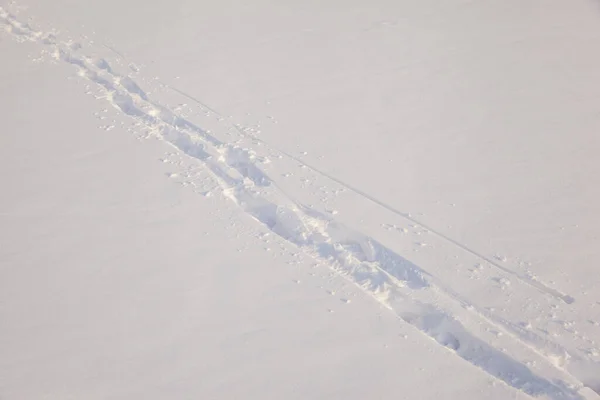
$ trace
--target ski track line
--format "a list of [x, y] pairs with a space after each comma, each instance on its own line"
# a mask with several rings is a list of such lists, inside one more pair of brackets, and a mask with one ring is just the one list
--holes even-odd
[[[105, 59], [95, 60], [74, 55], [70, 44], [58, 41], [54, 35], [36, 31], [27, 24], [21, 23], [0, 7], [0, 22], [18, 41], [30, 41], [53, 47], [52, 58], [77, 66], [80, 76], [99, 85], [106, 93], [105, 98], [117, 109], [144, 125], [159, 138], [200, 162], [211, 172], [224, 194], [246, 213], [283, 239], [299, 248], [314, 258], [323, 262], [397, 314], [402, 319], [453, 351], [462, 358], [509, 385], [533, 396], [545, 395], [553, 399], [585, 399], [577, 390], [583, 385], [560, 368], [550, 365], [556, 373], [552, 380], [536, 375], [527, 366], [471, 332], [456, 316], [462, 316], [462, 320], [477, 319], [479, 323], [497, 325], [479, 311], [473, 314], [460, 298], [436, 282], [434, 277], [370, 237], [351, 230], [310, 208], [294, 202], [258, 166], [253, 151], [221, 141], [169, 109], [151, 101], [144, 91], [130, 78], [115, 73]], [[449, 313], [436, 306], [440, 296], [448, 298], [459, 306], [454, 313]], [[516, 345], [521, 348], [529, 346], [514, 336]], [[540, 362], [548, 364], [548, 360], [542, 356]]]

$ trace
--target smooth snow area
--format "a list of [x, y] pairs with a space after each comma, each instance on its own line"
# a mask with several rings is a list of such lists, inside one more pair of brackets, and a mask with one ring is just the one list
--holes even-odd
[[600, 4], [593, 1], [417, 1], [323, 2], [162, 1], [0, 0], [0, 399], [510, 399], [600, 399], [600, 185], [600, 100]]

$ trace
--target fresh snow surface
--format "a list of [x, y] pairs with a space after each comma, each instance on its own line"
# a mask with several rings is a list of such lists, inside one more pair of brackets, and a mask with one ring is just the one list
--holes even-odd
[[0, 1], [0, 399], [553, 399], [600, 399], [600, 95], [600, 3], [591, 0], [389, 1], [324, 1], [72, 0]]

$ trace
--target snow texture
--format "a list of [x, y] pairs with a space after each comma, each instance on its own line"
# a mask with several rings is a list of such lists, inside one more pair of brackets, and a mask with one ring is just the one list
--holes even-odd
[[597, 182], [600, 118], [597, 99], [600, 7], [591, 2], [432, 2], [273, 2], [203, 4], [193, 1], [76, 2], [31, 0], [26, 3], [0, 2], [0, 104], [2, 111], [0, 231], [0, 398], [5, 399], [341, 398], [487, 398], [600, 399], [600, 276], [597, 272], [600, 230], [600, 189]]

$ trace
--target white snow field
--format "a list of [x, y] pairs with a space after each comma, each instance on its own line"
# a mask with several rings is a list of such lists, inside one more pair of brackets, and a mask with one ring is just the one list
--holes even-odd
[[0, 399], [452, 399], [600, 399], [600, 2], [589, 0], [254, 1], [144, 0], [0, 0]]

